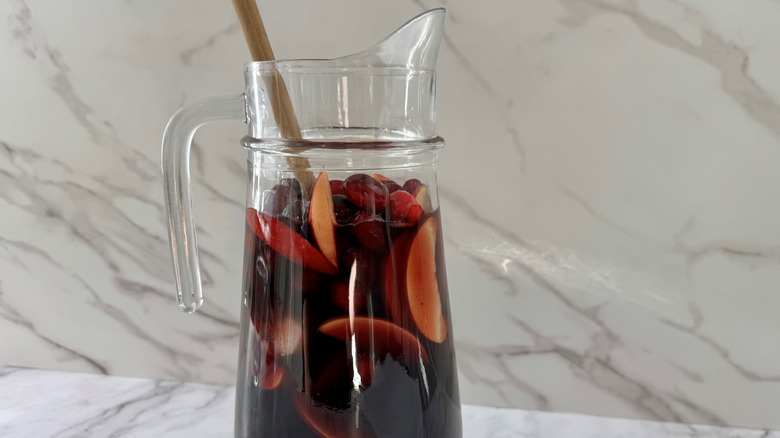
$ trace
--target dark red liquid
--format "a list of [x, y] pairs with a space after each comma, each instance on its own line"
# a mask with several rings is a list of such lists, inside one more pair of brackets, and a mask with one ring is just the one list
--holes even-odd
[[[408, 193], [397, 183], [381, 182], [366, 175], [354, 175], [345, 182], [324, 180], [329, 189], [316, 189], [311, 202], [303, 201], [295, 181], [283, 181], [265, 196], [260, 211], [248, 209], [245, 267], [246, 306], [242, 330], [246, 332], [242, 341], [236, 435], [254, 437], [378, 437], [461, 437], [461, 420], [439, 210], [426, 211], [427, 192], [420, 195], [418, 186], [413, 184], [416, 194]], [[324, 213], [335, 207], [334, 222]], [[334, 201], [330, 208], [325, 194]]]

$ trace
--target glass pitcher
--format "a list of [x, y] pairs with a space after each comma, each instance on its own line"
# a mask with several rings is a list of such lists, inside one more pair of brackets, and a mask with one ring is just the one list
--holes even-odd
[[245, 66], [246, 92], [240, 96], [216, 98], [185, 106], [171, 119], [164, 135], [162, 153], [169, 231], [180, 309], [192, 313], [203, 304], [189, 180], [189, 144], [197, 127], [212, 120], [243, 120], [250, 128], [242, 143], [248, 152], [248, 175], [244, 269], [235, 428], [236, 437], [403, 437], [461, 437], [461, 416], [435, 171], [437, 155], [445, 142], [435, 132], [435, 67], [445, 12], [437, 8], [414, 18], [381, 43], [355, 55], [335, 59], [252, 62]]

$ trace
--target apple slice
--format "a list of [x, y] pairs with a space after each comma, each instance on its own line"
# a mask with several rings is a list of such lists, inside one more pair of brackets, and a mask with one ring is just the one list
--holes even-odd
[[435, 217], [430, 217], [422, 225], [415, 236], [411, 244], [407, 260], [406, 279], [406, 289], [409, 309], [413, 319], [421, 332], [432, 341], [440, 343], [446, 339], [447, 333], [447, 326], [442, 313], [442, 308], [436, 272], [436, 258], [437, 222]]
[[430, 195], [427, 186], [422, 185], [416, 189], [416, 190], [413, 194], [418, 204], [422, 207], [424, 211], [429, 213], [433, 211]]
[[334, 275], [337, 271], [336, 267], [318, 250], [304, 238], [282, 222], [273, 216], [260, 212], [253, 208], [247, 208], [247, 223], [257, 236], [277, 253], [294, 262], [322, 273]]
[[352, 342], [356, 345], [358, 350], [370, 348], [380, 355], [388, 354], [397, 359], [402, 359], [413, 363], [421, 358], [426, 365], [430, 359], [417, 338], [411, 333], [387, 320], [362, 316], [353, 317], [340, 317], [329, 320], [320, 326], [319, 331], [329, 336], [348, 342]]
[[392, 179], [380, 174], [370, 174], [372, 177], [380, 181], [392, 181]]
[[360, 416], [355, 408], [345, 410], [337, 409], [316, 402], [300, 392], [293, 392], [293, 403], [301, 417], [310, 428], [320, 436], [326, 438], [375, 438], [376, 434], [367, 421]]
[[326, 172], [323, 170], [318, 177], [312, 193], [309, 215], [309, 223], [311, 227], [314, 238], [322, 254], [336, 267], [338, 267], [338, 261], [336, 241], [336, 219], [334, 211], [334, 205], [331, 188]]

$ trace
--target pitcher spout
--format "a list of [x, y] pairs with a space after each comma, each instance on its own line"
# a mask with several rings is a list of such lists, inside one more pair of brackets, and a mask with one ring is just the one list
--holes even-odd
[[434, 71], [441, 41], [446, 12], [445, 8], [437, 8], [425, 12], [413, 18], [380, 42], [360, 52], [335, 59], [333, 61], [346, 67], [356, 66], [367, 67], [399, 67], [417, 70]]

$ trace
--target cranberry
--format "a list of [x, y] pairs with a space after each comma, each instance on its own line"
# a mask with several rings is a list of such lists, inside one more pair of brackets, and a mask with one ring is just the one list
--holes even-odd
[[361, 244], [368, 248], [375, 250], [380, 250], [387, 247], [388, 239], [388, 230], [386, 222], [382, 217], [377, 214], [367, 211], [362, 211], [355, 216], [352, 222], [353, 226], [353, 234], [357, 237]]
[[412, 194], [414, 194], [417, 189], [422, 186], [423, 186], [423, 183], [418, 179], [414, 178], [406, 181], [403, 186], [403, 189]]
[[306, 222], [307, 202], [299, 199], [295, 199], [284, 209], [280, 218], [279, 219], [295, 231], [300, 232], [304, 227], [304, 223]]
[[263, 204], [262, 211], [272, 216], [278, 216], [283, 212], [290, 202], [291, 202], [299, 198], [291, 187], [282, 185], [276, 185], [274, 188], [267, 192]]
[[366, 174], [354, 174], [345, 180], [346, 195], [349, 200], [362, 209], [373, 212], [381, 210], [385, 207], [389, 193], [387, 187], [380, 181]]
[[332, 194], [333, 195], [345, 195], [346, 193], [345, 187], [344, 185], [344, 181], [340, 180], [330, 180], [329, 182]]
[[391, 194], [397, 191], [402, 190], [403, 190], [403, 187], [394, 181], [392, 180], [382, 180], [384, 181], [380, 181], [387, 187], [389, 193]]
[[279, 181], [278, 186], [282, 186], [289, 187], [296, 193], [298, 199], [302, 199], [302, 189], [299, 182], [296, 178], [285, 178]]
[[393, 193], [389, 196], [388, 213], [389, 220], [392, 222], [403, 222], [414, 223], [418, 221], [423, 209], [421, 207], [417, 202], [415, 198], [409, 193], [405, 191], [398, 191]]
[[349, 223], [358, 211], [358, 208], [343, 195], [334, 195], [333, 197], [334, 211], [337, 222], [341, 225]]

